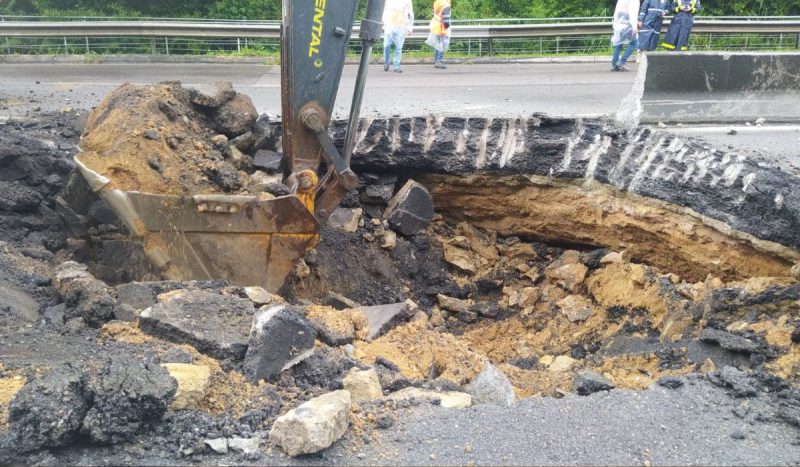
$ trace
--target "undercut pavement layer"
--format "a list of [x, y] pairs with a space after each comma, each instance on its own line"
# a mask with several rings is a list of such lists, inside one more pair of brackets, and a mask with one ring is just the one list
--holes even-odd
[[[800, 257], [800, 180], [791, 174], [757, 162], [752, 154], [713, 146], [702, 141], [648, 129], [625, 131], [609, 121], [556, 118], [534, 115], [525, 118], [497, 119], [447, 117], [401, 118], [366, 120], [361, 125], [352, 166], [359, 171], [396, 172], [411, 177], [424, 173], [450, 177], [424, 176], [433, 194], [438, 211], [480, 225], [500, 225], [507, 234], [521, 233], [538, 239], [632, 249], [635, 258], [699, 280], [711, 272], [732, 279], [753, 275], [786, 276]], [[336, 123], [333, 133], [341, 139], [344, 125]], [[484, 188], [476, 189], [475, 183], [484, 183]]]

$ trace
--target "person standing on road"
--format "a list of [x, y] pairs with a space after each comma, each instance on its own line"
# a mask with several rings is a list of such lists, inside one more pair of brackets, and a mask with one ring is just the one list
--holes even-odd
[[664, 16], [671, 5], [669, 0], [643, 0], [639, 14], [639, 50], [652, 51], [658, 47]]
[[384, 33], [384, 71], [388, 71], [392, 63], [391, 56], [391, 49], [394, 44], [395, 48], [393, 63], [393, 71], [397, 73], [403, 73], [400, 64], [406, 35], [413, 32], [414, 19], [413, 6], [411, 0], [387, 0], [385, 6], [383, 15]]
[[663, 43], [661, 44], [665, 49], [675, 51], [683, 51], [688, 50], [689, 37], [693, 26], [693, 19], [695, 14], [700, 11], [701, 5], [699, 0], [674, 0], [672, 4], [672, 9], [675, 13], [671, 21], [667, 34]]
[[[615, 9], [613, 21], [613, 31], [612, 42], [613, 50], [611, 71], [629, 71], [625, 66], [628, 59], [638, 46], [638, 25], [637, 21], [639, 16], [639, 0], [618, 0]], [[620, 55], [622, 48], [627, 45], [627, 49], [620, 59]]]
[[426, 43], [434, 48], [434, 67], [438, 69], [445, 69], [446, 67], [443, 62], [444, 54], [449, 47], [450, 41], [451, 0], [435, 0], [433, 6], [433, 17], [430, 24], [430, 34]]

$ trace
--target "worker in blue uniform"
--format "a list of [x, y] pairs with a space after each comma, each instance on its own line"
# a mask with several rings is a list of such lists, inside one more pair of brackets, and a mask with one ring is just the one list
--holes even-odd
[[689, 36], [693, 27], [694, 17], [701, 9], [701, 5], [699, 0], [674, 0], [672, 4], [672, 9], [674, 15], [669, 27], [667, 34], [662, 44], [665, 49], [683, 51], [688, 49]]
[[639, 49], [647, 51], [655, 50], [659, 46], [661, 32], [664, 16], [670, 7], [670, 0], [644, 0], [641, 5], [639, 16]]

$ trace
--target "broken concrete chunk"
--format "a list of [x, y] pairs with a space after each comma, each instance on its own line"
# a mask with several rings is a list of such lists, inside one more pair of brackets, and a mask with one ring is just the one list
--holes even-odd
[[526, 287], [519, 291], [518, 300], [518, 304], [521, 308], [525, 308], [533, 306], [539, 301], [540, 296], [540, 292], [538, 288], [532, 287]]
[[205, 291], [191, 290], [179, 290], [158, 296], [161, 302], [141, 312], [140, 323], [143, 332], [179, 344], [186, 343], [195, 347], [198, 351], [216, 358], [241, 360], [246, 355], [249, 333], [255, 312], [252, 301], [229, 295], [222, 295]]
[[362, 208], [357, 208], [353, 209], [340, 207], [334, 210], [334, 211], [328, 219], [328, 225], [335, 229], [351, 233], [357, 232], [363, 212]]
[[574, 295], [570, 295], [559, 301], [557, 303], [562, 313], [568, 318], [570, 322], [576, 322], [586, 320], [592, 313], [592, 306], [591, 302], [582, 296]]
[[364, 189], [360, 196], [360, 200], [364, 203], [368, 204], [385, 205], [391, 201], [394, 190], [394, 182], [391, 183], [367, 185]]
[[227, 439], [227, 445], [229, 449], [235, 452], [243, 454], [253, 454], [258, 452], [262, 443], [261, 438], [245, 438], [238, 437], [234, 438]]
[[269, 173], [276, 173], [280, 171], [283, 157], [283, 154], [270, 150], [262, 149], [257, 151], [254, 156], [253, 165], [254, 167], [265, 170]]
[[477, 273], [478, 267], [477, 259], [468, 251], [452, 245], [444, 244], [443, 249], [445, 261], [463, 272], [471, 274]]
[[343, 295], [333, 292], [329, 291], [325, 299], [324, 305], [334, 308], [338, 310], [342, 310], [358, 308], [361, 305]]
[[573, 382], [573, 389], [578, 395], [585, 396], [598, 392], [612, 389], [615, 387], [611, 382], [601, 375], [595, 372], [588, 370], [582, 370], [576, 375]]
[[77, 312], [84, 320], [89, 325], [96, 328], [114, 319], [117, 303], [110, 293], [110, 288], [103, 282], [96, 279], [89, 272], [85, 265], [70, 261], [62, 264], [56, 271], [54, 284], [59, 294], [69, 307], [75, 307]]
[[203, 443], [213, 451], [218, 454], [226, 454], [228, 451], [228, 440], [225, 438], [218, 438], [214, 439], [205, 439]]
[[244, 287], [244, 294], [252, 301], [255, 306], [259, 307], [270, 304], [282, 303], [283, 299], [280, 297], [272, 294], [261, 287]]
[[582, 285], [588, 272], [588, 267], [579, 263], [572, 263], [555, 267], [549, 266], [545, 269], [545, 275], [552, 280], [565, 289], [571, 292], [576, 292], [578, 288]]
[[252, 382], [270, 379], [281, 371], [289, 368], [311, 355], [314, 350], [314, 342], [316, 338], [316, 332], [311, 324], [298, 309], [285, 305], [280, 305], [269, 308], [265, 307], [259, 310], [253, 320], [243, 367], [245, 376]]
[[351, 394], [347, 391], [341, 390], [325, 394], [306, 402], [277, 419], [273, 425], [269, 435], [270, 441], [275, 443], [291, 456], [315, 453], [327, 448], [343, 436], [349, 425], [349, 415], [351, 404]]
[[215, 94], [212, 96], [206, 95], [195, 89], [189, 89], [190, 101], [194, 104], [203, 107], [215, 109], [221, 106], [234, 98], [237, 94], [233, 87], [231, 82], [224, 81], [214, 82], [215, 88]]
[[362, 371], [357, 368], [352, 368], [342, 382], [345, 390], [350, 392], [353, 400], [357, 402], [368, 401], [379, 399], [383, 397], [383, 391], [376, 371], [372, 368]]
[[442, 407], [449, 408], [469, 408], [472, 404], [472, 397], [470, 394], [456, 391], [447, 391], [441, 392], [413, 387], [408, 387], [389, 394], [386, 399], [395, 401], [417, 399], [438, 402]]
[[729, 332], [711, 328], [705, 328], [700, 335], [700, 340], [707, 342], [713, 342], [718, 344], [723, 348], [736, 352], [746, 353], [748, 354], [757, 351], [759, 347], [756, 343], [746, 338], [733, 334]]
[[509, 406], [513, 404], [516, 399], [514, 389], [506, 375], [489, 362], [487, 362], [484, 368], [472, 382], [467, 387], [467, 391], [472, 397], [473, 404], [490, 404], [504, 406]]
[[368, 323], [368, 327], [367, 340], [371, 340], [381, 335], [396, 325], [411, 318], [415, 314], [418, 309], [418, 305], [411, 300], [406, 300], [405, 302], [393, 304], [357, 308], [359, 311], [366, 316]]
[[77, 437], [84, 417], [90, 406], [91, 396], [86, 387], [86, 376], [80, 371], [70, 366], [64, 366], [56, 369], [26, 384], [11, 401], [9, 409], [9, 427], [16, 449], [22, 452], [67, 445]]
[[433, 200], [426, 187], [410, 179], [391, 200], [384, 214], [384, 219], [388, 220], [391, 227], [402, 235], [410, 236], [427, 228], [434, 214]]
[[196, 365], [180, 363], [163, 363], [162, 365], [178, 383], [178, 389], [174, 399], [170, 407], [173, 410], [196, 410], [199, 402], [206, 396], [210, 382], [211, 371], [206, 365]]
[[397, 235], [394, 231], [390, 230], [385, 230], [385, 231], [382, 237], [381, 247], [386, 250], [390, 250], [394, 249], [397, 245]]
[[607, 254], [600, 259], [600, 265], [604, 265], [616, 263], [622, 263], [624, 262], [622, 253], [616, 252], [612, 252]]
[[458, 299], [441, 294], [437, 294], [437, 302], [439, 306], [443, 309], [456, 313], [466, 312], [470, 310], [470, 303], [467, 301]]
[[93, 394], [93, 403], [82, 423], [82, 430], [93, 442], [114, 444], [130, 440], [144, 424], [158, 421], [166, 411], [177, 390], [178, 385], [165, 369], [154, 363], [144, 362], [132, 357], [112, 358], [98, 375], [90, 379], [89, 388]]

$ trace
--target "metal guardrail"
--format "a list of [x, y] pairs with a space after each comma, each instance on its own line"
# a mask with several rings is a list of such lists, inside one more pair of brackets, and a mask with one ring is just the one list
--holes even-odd
[[[200, 55], [221, 53], [274, 54], [279, 50], [280, 22], [273, 21], [136, 18], [61, 17], [56, 21], [47, 17], [0, 16], [0, 54], [156, 54]], [[578, 18], [524, 18], [461, 20], [454, 22], [451, 51], [471, 56], [498, 55], [536, 55], [604, 53], [608, 51], [611, 32], [611, 17], [582, 17]], [[693, 50], [800, 50], [800, 16], [788, 17], [698, 17], [691, 40]], [[406, 50], [412, 53], [425, 51], [424, 40], [428, 34], [428, 21], [417, 21], [413, 34], [406, 40]], [[358, 41], [354, 41], [350, 51], [358, 52]], [[357, 38], [359, 29], [357, 24], [352, 35]]]
[[[201, 37], [274, 38], [280, 37], [280, 24], [275, 22], [241, 22], [229, 21], [223, 22], [201, 21], [155, 21], [151, 20], [129, 21], [5, 21], [0, 21], [0, 36], [11, 37]], [[492, 25], [454, 24], [452, 31], [453, 39], [527, 38], [532, 37], [577, 36], [610, 34], [610, 18], [605, 21], [579, 22], [560, 22], [537, 24], [498, 24]], [[800, 33], [800, 18], [770, 19], [721, 19], [700, 17], [696, 21], [694, 31], [700, 33]], [[427, 36], [427, 27], [423, 24], [418, 24], [410, 38], [422, 38]], [[358, 24], [353, 31], [353, 39], [358, 37]]]

